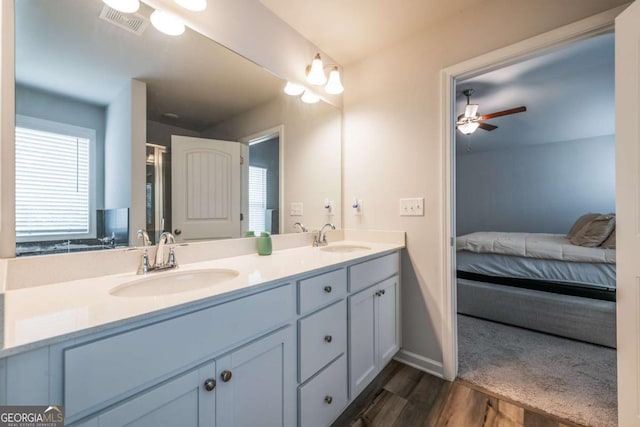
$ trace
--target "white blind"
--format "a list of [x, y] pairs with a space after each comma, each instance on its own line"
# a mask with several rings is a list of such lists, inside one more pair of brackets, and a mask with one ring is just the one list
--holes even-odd
[[249, 187], [248, 191], [249, 201], [249, 222], [248, 229], [257, 233], [265, 231], [265, 219], [267, 195], [267, 169], [259, 167], [249, 166]]
[[88, 234], [90, 230], [89, 167], [89, 155], [90, 139], [73, 135], [41, 131], [24, 127], [16, 127], [16, 237], [37, 236], [72, 235]]

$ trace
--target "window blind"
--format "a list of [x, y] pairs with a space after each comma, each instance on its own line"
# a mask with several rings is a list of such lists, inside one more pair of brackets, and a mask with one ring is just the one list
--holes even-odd
[[265, 221], [267, 194], [267, 169], [259, 167], [249, 166], [249, 183], [248, 187], [249, 209], [249, 222], [248, 229], [257, 233], [265, 231]]
[[16, 159], [16, 237], [38, 236], [73, 235], [87, 234], [90, 230], [89, 167], [90, 155], [89, 151], [90, 139], [76, 136], [37, 130], [24, 127], [16, 127], [15, 155]]

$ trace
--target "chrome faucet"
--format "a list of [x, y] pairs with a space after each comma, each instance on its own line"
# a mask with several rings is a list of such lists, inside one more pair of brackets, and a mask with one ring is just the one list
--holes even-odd
[[332, 224], [328, 223], [324, 225], [323, 225], [316, 235], [314, 237], [313, 246], [315, 247], [322, 246], [326, 246], [328, 243], [326, 238], [326, 234], [325, 229], [329, 227], [333, 230], [335, 230], [335, 226]]
[[[178, 267], [175, 257], [174, 247], [175, 243], [175, 238], [170, 232], [163, 232], [160, 236], [156, 246], [155, 261], [152, 265], [149, 259], [149, 255], [148, 248], [152, 245], [147, 232], [141, 229], [142, 230], [138, 230], [138, 238], [143, 240], [143, 254], [137, 274], [145, 274], [149, 272], [175, 268]], [[169, 251], [168, 259], [165, 263], [165, 245], [171, 245]]]
[[293, 224], [294, 227], [298, 227], [301, 233], [309, 232], [308, 231], [308, 230], [301, 222], [297, 222]]

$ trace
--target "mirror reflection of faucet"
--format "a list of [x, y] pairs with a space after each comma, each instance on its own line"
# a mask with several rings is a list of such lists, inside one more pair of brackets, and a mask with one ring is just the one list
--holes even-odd
[[304, 224], [300, 222], [297, 222], [293, 224], [294, 228], [296, 228], [298, 229], [300, 233], [304, 233], [309, 231], [308, 230], [304, 225]]

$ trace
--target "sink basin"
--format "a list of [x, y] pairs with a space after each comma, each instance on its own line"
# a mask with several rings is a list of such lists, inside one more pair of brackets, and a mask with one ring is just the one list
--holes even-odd
[[147, 277], [131, 281], [111, 289], [109, 293], [114, 296], [123, 297], [147, 297], [173, 294], [211, 287], [225, 282], [238, 276], [238, 272], [234, 270], [214, 269], [208, 269], [206, 270], [197, 270], [180, 272], [166, 272], [150, 273]]
[[320, 248], [321, 251], [337, 253], [347, 253], [359, 251], [364, 250], [370, 250], [371, 248], [366, 246], [354, 245], [335, 245], [331, 246], [327, 246]]

